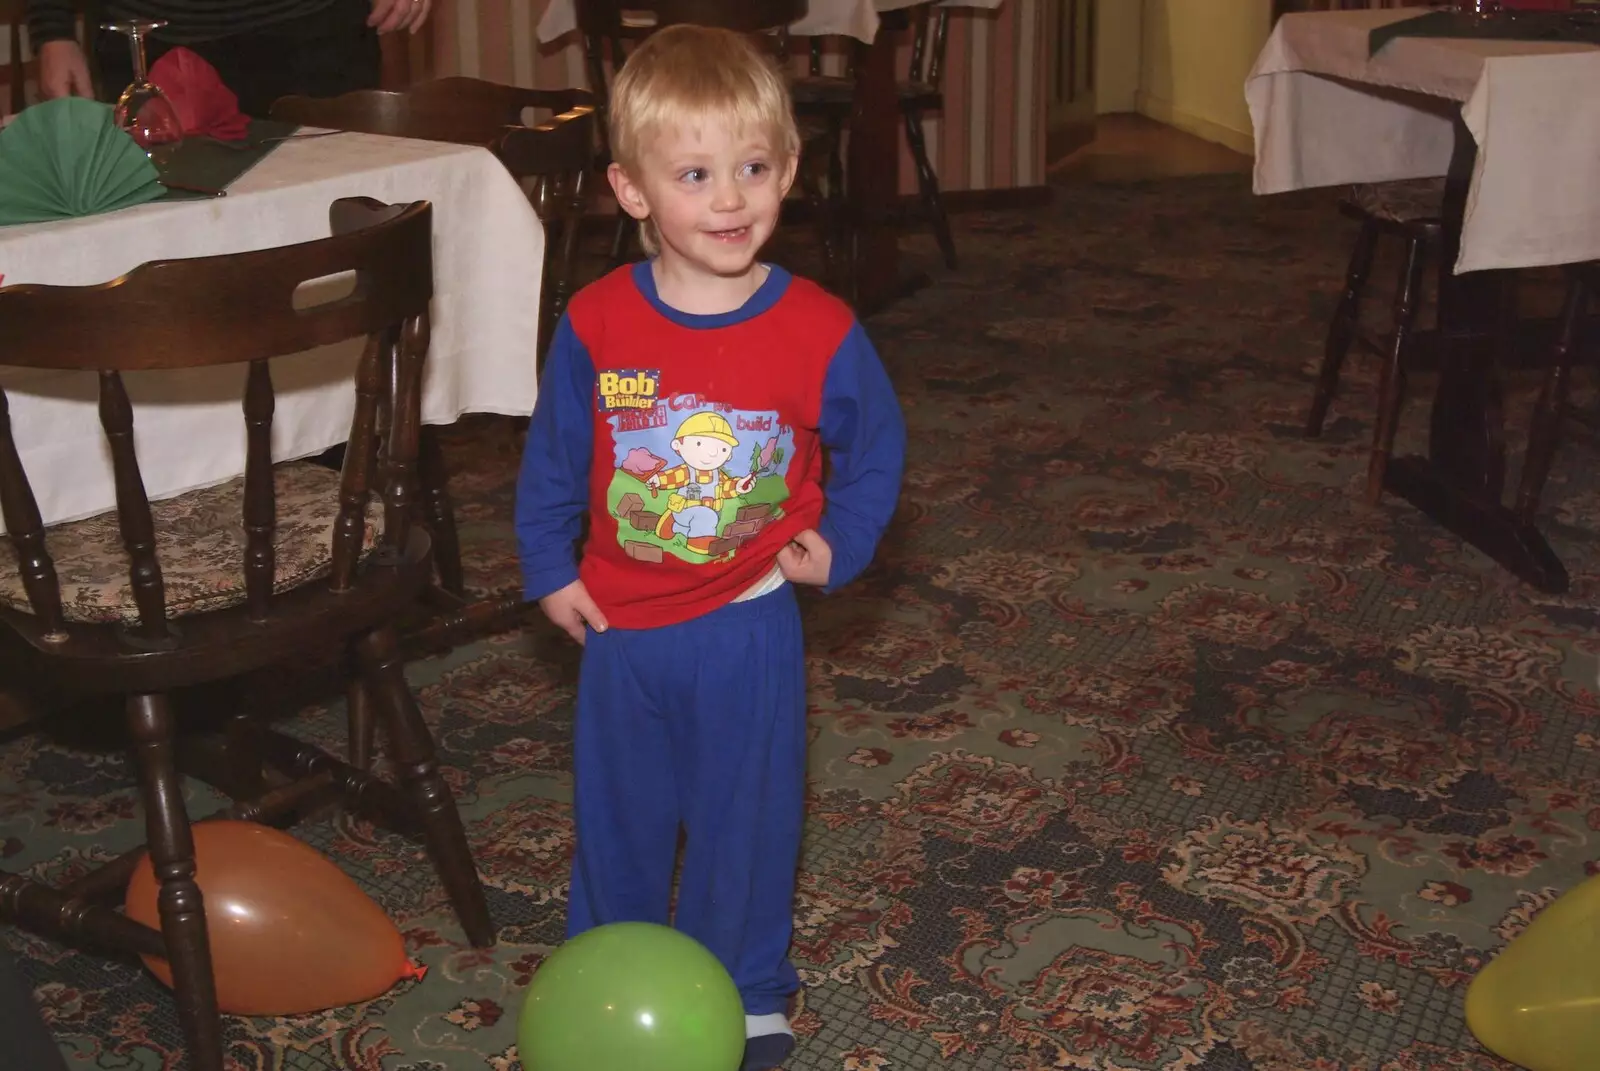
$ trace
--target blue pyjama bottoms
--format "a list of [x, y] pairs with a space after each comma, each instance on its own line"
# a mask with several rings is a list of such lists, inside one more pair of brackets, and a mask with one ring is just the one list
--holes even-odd
[[624, 921], [667, 922], [680, 825], [686, 838], [674, 926], [705, 945], [728, 968], [750, 1016], [783, 1012], [799, 981], [788, 955], [804, 805], [806, 733], [805, 666], [799, 611], [793, 590], [786, 584], [768, 595], [725, 606], [700, 618], [657, 629], [589, 631], [581, 666], [574, 739], [576, 846], [569, 901], [568, 938], [599, 925]]

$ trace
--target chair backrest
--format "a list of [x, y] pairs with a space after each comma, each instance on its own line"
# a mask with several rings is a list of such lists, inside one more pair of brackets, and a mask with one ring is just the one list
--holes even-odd
[[1286, 13], [1313, 11], [1382, 9], [1427, 6], [1430, 0], [1274, 0], [1273, 11], [1274, 20]]
[[[951, 11], [948, 7], [936, 6], [929, 0], [906, 11], [891, 12], [884, 15], [884, 29], [895, 29], [895, 15], [904, 18], [909, 26], [912, 47], [906, 81], [938, 91], [941, 87], [948, 42]], [[815, 78], [823, 75], [823, 59], [830, 42], [828, 36], [811, 37], [810, 48], [810, 74]], [[846, 62], [846, 75], [853, 78], [855, 50], [851, 42], [842, 43]]]
[[[404, 91], [362, 90], [331, 98], [287, 97], [274, 103], [271, 117], [313, 126], [425, 140], [481, 145], [493, 151], [517, 180], [524, 184], [547, 233], [545, 270], [536, 353], [541, 360], [576, 284], [578, 237], [585, 208], [586, 174], [593, 168], [598, 141], [592, 95], [580, 89], [543, 90], [509, 86], [467, 77], [448, 77], [420, 83]], [[535, 126], [527, 126], [530, 111], [555, 113]]]
[[[100, 417], [113, 465], [119, 527], [129, 558], [130, 582], [141, 625], [132, 635], [155, 643], [171, 636], [150, 505], [134, 443], [133, 411], [122, 379], [123, 372], [190, 369], [248, 363], [243, 403], [247, 445], [243, 511], [246, 604], [253, 619], [269, 617], [275, 579], [274, 538], [276, 508], [271, 441], [274, 399], [269, 360], [365, 335], [368, 341], [356, 374], [356, 400], [332, 546], [331, 588], [348, 590], [363, 546], [366, 508], [376, 462], [380, 396], [387, 418], [384, 545], [397, 548], [406, 543], [420, 413], [421, 378], [432, 289], [432, 208], [418, 201], [368, 229], [295, 245], [238, 254], [148, 263], [111, 282], [93, 286], [16, 285], [0, 289], [0, 365], [98, 372]], [[0, 511], [17, 554], [30, 607], [52, 637], [65, 639], [62, 598], [37, 504], [12, 435], [5, 392], [0, 389]], [[295, 307], [300, 285], [349, 272], [356, 277], [353, 291], [319, 305]], [[330, 213], [336, 222], [345, 208], [337, 201]]]
[[588, 78], [599, 107], [603, 138], [609, 100], [610, 79], [625, 63], [628, 54], [637, 43], [656, 29], [681, 24], [713, 26], [749, 34], [775, 33], [780, 56], [787, 54], [787, 26], [805, 16], [808, 7], [807, 0], [575, 0], [578, 26], [583, 41]]
[[295, 96], [278, 99], [271, 108], [271, 118], [305, 125], [416, 139], [489, 146], [499, 138], [507, 127], [530, 125], [529, 111], [563, 114], [592, 105], [592, 96], [581, 89], [540, 90], [505, 85], [474, 78], [457, 76], [423, 81], [403, 91], [361, 90], [330, 98]]

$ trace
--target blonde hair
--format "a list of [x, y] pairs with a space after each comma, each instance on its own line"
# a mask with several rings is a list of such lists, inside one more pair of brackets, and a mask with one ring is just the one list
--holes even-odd
[[[648, 147], [664, 130], [700, 124], [740, 130], [761, 130], [771, 139], [773, 151], [787, 157], [799, 153], [800, 141], [788, 87], [778, 67], [748, 36], [723, 29], [681, 24], [652, 33], [627, 60], [613, 81], [607, 127], [612, 157], [626, 173], [635, 174]], [[648, 255], [659, 252], [659, 238], [652, 220], [646, 219], [641, 224], [641, 241]]]

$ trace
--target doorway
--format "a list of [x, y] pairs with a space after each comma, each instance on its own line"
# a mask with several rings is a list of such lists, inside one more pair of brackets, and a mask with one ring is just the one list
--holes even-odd
[[1095, 136], [1095, 45], [1097, 0], [1046, 0], [1045, 24], [1046, 42], [1046, 165], [1052, 164], [1093, 141]]

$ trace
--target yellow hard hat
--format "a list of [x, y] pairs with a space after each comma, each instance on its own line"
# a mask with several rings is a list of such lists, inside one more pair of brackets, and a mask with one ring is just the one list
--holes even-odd
[[736, 447], [740, 442], [734, 437], [731, 425], [725, 418], [715, 412], [699, 412], [687, 418], [678, 428], [674, 438], [681, 439], [691, 436], [713, 438]]

